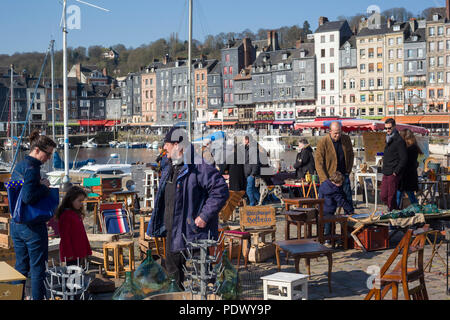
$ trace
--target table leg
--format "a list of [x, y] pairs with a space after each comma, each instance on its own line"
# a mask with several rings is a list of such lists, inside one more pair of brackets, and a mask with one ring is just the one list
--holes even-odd
[[363, 177], [363, 181], [364, 187], [365, 197], [366, 207], [367, 209], [369, 205], [368, 204], [368, 200], [367, 187], [367, 183], [365, 177]]
[[301, 226], [302, 226], [300, 222], [296, 222], [297, 228], [297, 239], [301, 239]]
[[305, 262], [307, 270], [307, 274], [310, 276], [311, 275], [310, 268], [310, 258], [305, 258]]
[[333, 254], [329, 253], [327, 255], [329, 267], [328, 270], [328, 280], [329, 292], [331, 293], [332, 289], [331, 291], [331, 282], [332, 266], [332, 255]]
[[377, 207], [378, 198], [377, 200], [378, 195], [377, 184], [378, 184], [377, 177], [376, 175], [374, 180], [376, 181], [374, 183], [375, 187], [374, 191], [375, 193], [375, 197], [374, 210], [376, 213]]
[[280, 250], [279, 246], [276, 246], [276, 254], [277, 268], [279, 272], [281, 270], [280, 257]]
[[289, 240], [289, 225], [290, 225], [288, 220], [288, 216], [286, 216], [285, 223], [285, 240]]
[[242, 239], [239, 239], [238, 253], [237, 264], [237, 270], [239, 270], [240, 260], [242, 249]]
[[300, 273], [299, 268], [300, 257], [296, 256], [295, 255], [294, 262], [296, 273]]

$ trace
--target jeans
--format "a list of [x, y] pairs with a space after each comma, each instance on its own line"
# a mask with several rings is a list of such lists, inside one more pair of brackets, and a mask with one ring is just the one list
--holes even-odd
[[402, 192], [398, 190], [396, 195], [397, 197], [397, 204], [398, 208], [400, 208], [401, 200], [403, 196], [403, 193], [406, 192], [406, 194], [407, 194], [411, 204], [419, 203], [413, 191], [406, 191]]
[[343, 187], [343, 191], [349, 204], [350, 204], [353, 206], [352, 198], [352, 194], [350, 180], [349, 174], [345, 174], [344, 176], [345, 178], [342, 187]]
[[[326, 236], [331, 234], [331, 223], [325, 223], [324, 226], [324, 235]], [[324, 218], [329, 218], [333, 216], [335, 215], [332, 213], [324, 213]]]
[[[28, 224], [18, 224], [11, 220], [11, 235], [13, 242], [16, 258], [15, 269], [26, 277], [31, 276], [32, 298], [34, 300], [44, 300], [46, 290], [44, 285], [46, 268], [45, 263], [48, 259], [48, 235], [46, 223]], [[24, 284], [25, 288], [25, 281], [15, 281], [14, 284]]]
[[388, 206], [388, 210], [391, 211], [395, 209], [397, 209], [397, 199], [396, 195], [398, 188], [399, 181], [399, 177], [398, 176], [390, 175], [383, 175], [381, 186], [380, 197], [383, 202]]
[[255, 177], [250, 175], [250, 176], [247, 177], [247, 185], [246, 192], [249, 199], [249, 206], [254, 206], [258, 204], [259, 203], [260, 195], [259, 190], [256, 188], [255, 183]]

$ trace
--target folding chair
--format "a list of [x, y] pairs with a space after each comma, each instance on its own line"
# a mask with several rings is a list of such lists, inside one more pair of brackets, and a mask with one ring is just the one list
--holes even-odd
[[[102, 211], [109, 210], [124, 209], [124, 207], [123, 203], [101, 203], [99, 208], [99, 212], [104, 212]], [[99, 213], [96, 217], [95, 225], [97, 225], [97, 221], [101, 223], [98, 224], [99, 231], [103, 233], [103, 229], [101, 221], [103, 220]]]
[[102, 225], [102, 229], [104, 234], [123, 234], [133, 236], [133, 231], [130, 226], [131, 226], [131, 222], [130, 217], [128, 213], [125, 209], [111, 209], [105, 210], [100, 212]]

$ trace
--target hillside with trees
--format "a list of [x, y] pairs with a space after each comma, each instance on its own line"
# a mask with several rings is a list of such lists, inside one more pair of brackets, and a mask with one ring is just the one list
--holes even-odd
[[[98, 45], [87, 47], [68, 48], [68, 62], [69, 68], [76, 63], [81, 63], [87, 65], [96, 65], [101, 69], [106, 68], [109, 75], [115, 77], [138, 71], [149, 64], [155, 59], [161, 60], [167, 52], [172, 57], [187, 58], [188, 41], [180, 41], [177, 34], [173, 33], [167, 38], [162, 38], [136, 48], [127, 47], [123, 44], [117, 44], [111, 47], [120, 55], [117, 60], [106, 60], [101, 55], [108, 49]], [[268, 29], [260, 29], [255, 33], [247, 29], [239, 33], [232, 32], [206, 36], [204, 41], [193, 40], [193, 57], [199, 57], [203, 54], [210, 58], [220, 59], [220, 51], [226, 44], [229, 39], [240, 39], [247, 37], [253, 40], [266, 40]], [[0, 66], [9, 66], [12, 62], [18, 72], [25, 70], [30, 74], [38, 76], [45, 54], [37, 52], [27, 52], [10, 55], [0, 54]], [[308, 21], [304, 21], [302, 25], [286, 26], [277, 29], [280, 39], [280, 47], [289, 48], [295, 47], [295, 42], [301, 37], [305, 40], [307, 35], [313, 32]], [[381, 15], [385, 22], [389, 16], [399, 21], [408, 21], [414, 15], [405, 8], [394, 8], [383, 11]], [[358, 24], [362, 17], [367, 17], [363, 13], [350, 16], [339, 16], [336, 20], [347, 20], [352, 27]], [[62, 75], [62, 51], [55, 52], [55, 63], [56, 77], [61, 79]], [[432, 8], [426, 8], [417, 18], [426, 17]], [[49, 62], [43, 77], [50, 77], [50, 64]]]

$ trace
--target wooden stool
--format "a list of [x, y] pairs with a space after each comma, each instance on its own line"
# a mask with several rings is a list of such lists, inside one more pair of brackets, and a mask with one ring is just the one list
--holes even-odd
[[224, 231], [224, 235], [229, 241], [229, 259], [231, 262], [232, 258], [232, 251], [233, 239], [239, 240], [239, 245], [237, 261], [237, 269], [239, 269], [241, 252], [242, 252], [242, 245], [244, 241], [247, 241], [247, 246], [245, 254], [243, 254], [244, 258], [244, 267], [247, 268], [248, 257], [249, 251], [249, 245], [251, 237], [250, 233], [249, 232], [245, 232], [234, 230], [226, 230], [228, 231]]
[[[278, 272], [271, 275], [261, 277], [263, 284], [264, 300], [308, 300], [308, 275], [282, 272]], [[275, 286], [279, 288], [278, 295], [273, 294], [269, 293], [269, 286]], [[299, 290], [294, 288], [300, 286]]]
[[[125, 274], [126, 271], [134, 271], [135, 267], [134, 256], [134, 241], [119, 241], [115, 242], [103, 243], [104, 263], [105, 274], [108, 276], [113, 276], [117, 279], [121, 274]], [[123, 249], [128, 249], [129, 253], [129, 259], [128, 266], [124, 265]], [[113, 269], [109, 269], [109, 254], [110, 250], [113, 250], [113, 259], [114, 263], [113, 265]]]

